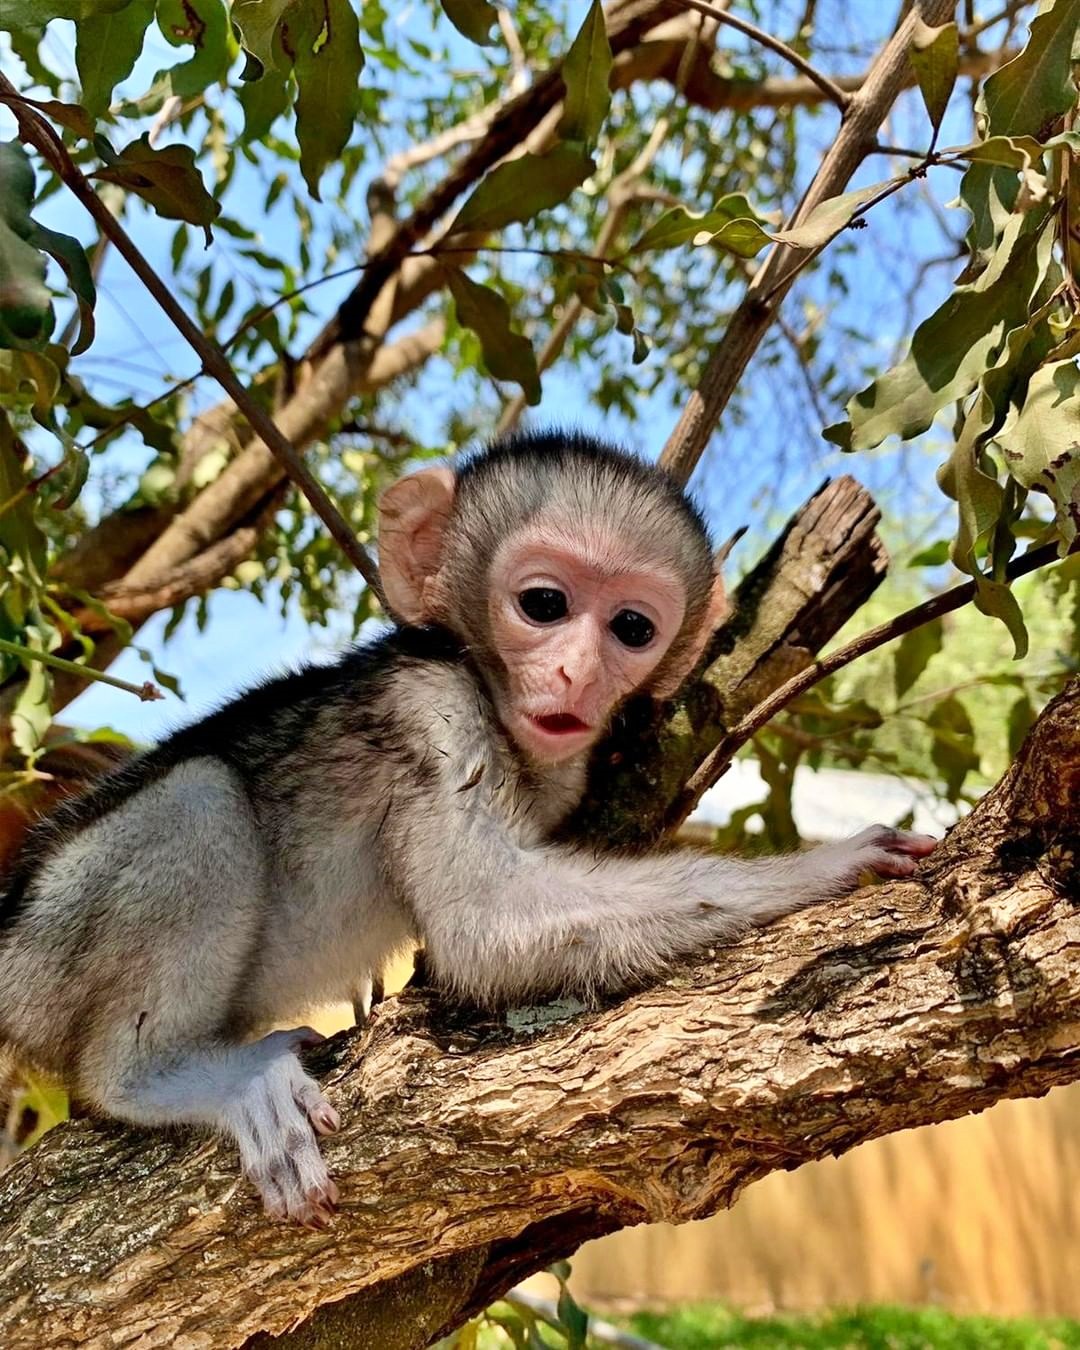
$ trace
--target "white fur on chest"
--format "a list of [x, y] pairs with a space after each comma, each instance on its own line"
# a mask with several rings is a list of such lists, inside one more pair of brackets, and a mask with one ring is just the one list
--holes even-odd
[[318, 1006], [352, 999], [366, 979], [379, 975], [391, 957], [414, 941], [410, 915], [385, 891], [376, 864], [374, 837], [377, 826], [346, 819], [328, 824], [298, 845], [292, 857], [271, 869], [271, 910], [275, 917], [261, 940], [250, 997], [252, 1016], [257, 1024], [299, 1017]]

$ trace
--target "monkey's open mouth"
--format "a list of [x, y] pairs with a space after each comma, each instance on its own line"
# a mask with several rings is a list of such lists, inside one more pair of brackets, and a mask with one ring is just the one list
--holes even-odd
[[530, 718], [536, 726], [550, 734], [561, 734], [578, 733], [590, 730], [589, 725], [572, 714], [566, 713], [547, 714]]

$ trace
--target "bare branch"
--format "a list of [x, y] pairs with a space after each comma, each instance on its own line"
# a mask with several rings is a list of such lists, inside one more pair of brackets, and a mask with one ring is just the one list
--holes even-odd
[[[710, 356], [701, 377], [663, 451], [660, 462], [681, 482], [687, 482], [749, 361], [774, 320], [776, 311], [801, 264], [798, 250], [782, 245], [773, 246], [733, 315], [724, 334]], [[908, 49], [919, 19], [936, 26], [947, 19], [955, 8], [955, 0], [917, 0], [872, 66], [860, 90], [851, 98], [839, 133], [821, 165], [793, 220], [798, 224], [819, 203], [840, 193], [877, 139], [877, 130], [909, 77]]]
[[843, 112], [847, 107], [850, 100], [846, 92], [831, 79], [818, 70], [808, 61], [782, 40], [746, 20], [704, 0], [680, 0], [684, 5], [740, 32], [760, 45], [772, 50], [797, 69], [831, 101]]

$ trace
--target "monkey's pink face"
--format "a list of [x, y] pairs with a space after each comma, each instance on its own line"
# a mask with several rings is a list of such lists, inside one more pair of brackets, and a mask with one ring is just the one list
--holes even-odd
[[506, 688], [497, 694], [499, 716], [521, 749], [536, 761], [554, 763], [582, 753], [601, 736], [616, 705], [647, 682], [679, 632], [685, 610], [684, 585], [670, 568], [644, 560], [615, 537], [578, 541], [536, 526], [510, 537], [495, 556], [491, 575], [490, 623], [495, 647], [506, 666]]

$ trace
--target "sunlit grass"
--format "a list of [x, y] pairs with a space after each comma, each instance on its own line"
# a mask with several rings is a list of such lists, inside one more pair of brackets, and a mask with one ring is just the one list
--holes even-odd
[[873, 1350], [1065, 1350], [1080, 1349], [1080, 1323], [1063, 1319], [1039, 1320], [956, 1315], [939, 1309], [907, 1309], [885, 1306], [830, 1312], [812, 1316], [745, 1317], [714, 1304], [690, 1305], [665, 1313], [640, 1313], [623, 1322], [629, 1330], [670, 1350]]

